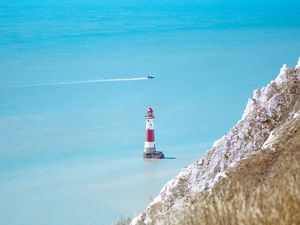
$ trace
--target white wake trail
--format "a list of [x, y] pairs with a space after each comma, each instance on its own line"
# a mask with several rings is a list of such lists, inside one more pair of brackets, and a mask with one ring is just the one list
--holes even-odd
[[106, 79], [89, 80], [73, 81], [54, 82], [36, 83], [19, 83], [7, 85], [0, 85], [0, 87], [8, 88], [11, 87], [31, 87], [48, 86], [52, 86], [71, 85], [92, 84], [96, 83], [111, 82], [133, 81], [147, 80], [148, 78], [145, 77], [142, 77], [138, 78], [124, 78]]

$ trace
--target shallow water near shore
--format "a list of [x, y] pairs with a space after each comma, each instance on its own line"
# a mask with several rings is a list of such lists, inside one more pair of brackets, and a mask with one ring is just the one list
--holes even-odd
[[[283, 63], [291, 67], [295, 65], [300, 53], [299, 3], [295, 1], [264, 3], [257, 1], [251, 3], [232, 1], [230, 5], [217, 1], [189, 1], [185, 3], [160, 1], [155, 2], [131, 1], [118, 2], [74, 1], [65, 3], [45, 1], [37, 2], [33, 1], [0, 3], [0, 165], [0, 223], [13, 225], [94, 224], [110, 224], [121, 216], [133, 216], [144, 209], [158, 193], [164, 184], [177, 174], [184, 167], [202, 157], [215, 140], [220, 137], [241, 118], [245, 106], [254, 89], [261, 87], [274, 79]], [[157, 148], [171, 158], [162, 160], [143, 160], [142, 155], [145, 133], [144, 116], [148, 106], [152, 106], [156, 117], [155, 126]], [[156, 79], [108, 83], [31, 87], [25, 86], [32, 83], [59, 82], [73, 82], [87, 80], [143, 77], [149, 74], [155, 75]], [[285, 7], [290, 9], [289, 15], [281, 9]]]

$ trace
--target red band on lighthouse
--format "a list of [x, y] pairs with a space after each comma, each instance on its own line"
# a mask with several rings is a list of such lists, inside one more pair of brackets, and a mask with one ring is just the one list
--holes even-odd
[[154, 142], [154, 130], [147, 130], [146, 133], [146, 142]]

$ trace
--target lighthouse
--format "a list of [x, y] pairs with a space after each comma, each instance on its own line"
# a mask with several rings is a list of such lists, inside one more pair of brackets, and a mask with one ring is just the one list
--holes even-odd
[[147, 110], [147, 113], [145, 117], [146, 121], [146, 135], [144, 149], [144, 155], [143, 153], [144, 158], [157, 158], [159, 159], [164, 158], [164, 154], [162, 152], [156, 151], [156, 148], [154, 134], [154, 121], [155, 117], [153, 111], [153, 110], [150, 106]]

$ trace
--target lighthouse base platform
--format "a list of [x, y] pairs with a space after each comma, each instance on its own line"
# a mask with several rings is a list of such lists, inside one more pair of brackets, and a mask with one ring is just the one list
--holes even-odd
[[150, 158], [161, 159], [165, 158], [164, 154], [163, 153], [159, 151], [154, 151], [156, 152], [148, 153], [144, 153], [143, 156], [145, 158]]

